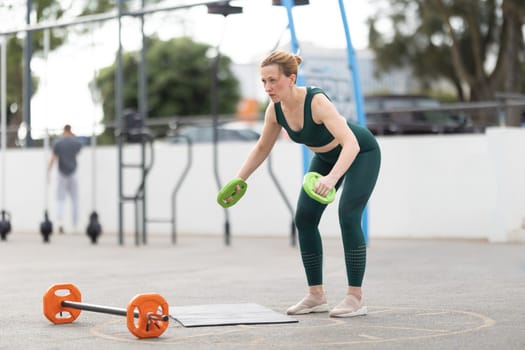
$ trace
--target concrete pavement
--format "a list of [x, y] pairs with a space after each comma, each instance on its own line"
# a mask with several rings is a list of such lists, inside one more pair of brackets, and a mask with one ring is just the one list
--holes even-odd
[[[118, 246], [116, 236], [104, 235], [96, 246], [91, 245], [84, 234], [53, 234], [50, 244], [43, 244], [40, 234], [10, 233], [7, 241], [0, 242], [0, 301], [3, 309], [0, 318], [0, 349], [266, 349], [525, 349], [525, 244], [491, 244], [481, 241], [437, 240], [371, 240], [364, 289], [369, 311], [367, 316], [350, 319], [334, 319], [325, 314], [297, 316], [298, 323], [289, 324], [185, 328], [173, 321], [159, 339], [139, 340], [128, 332], [124, 317], [83, 311], [73, 324], [53, 325], [42, 315], [42, 297], [47, 288], [56, 283], [71, 282], [80, 288], [84, 302], [125, 308], [132, 297], [139, 293], [155, 292], [163, 295], [171, 306], [241, 303], [256, 303], [282, 313], [305, 294], [305, 279], [297, 247], [291, 247], [287, 238], [242, 238], [233, 236], [231, 246], [224, 246], [222, 237], [214, 236], [197, 237], [181, 235], [177, 245], [171, 245], [169, 237], [151, 235], [148, 245], [135, 247], [131, 236], [126, 238], [126, 245]], [[346, 281], [341, 240], [334, 238], [324, 239], [326, 288], [330, 305], [334, 306], [344, 297]]]

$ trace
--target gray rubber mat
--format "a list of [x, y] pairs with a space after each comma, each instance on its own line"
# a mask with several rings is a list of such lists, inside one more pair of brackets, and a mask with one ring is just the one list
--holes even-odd
[[218, 304], [169, 307], [170, 317], [177, 321], [185, 327], [221, 326], [230, 325], [263, 324], [290, 323], [295, 323], [299, 321], [274, 311], [258, 304], [250, 303], [242, 304]]

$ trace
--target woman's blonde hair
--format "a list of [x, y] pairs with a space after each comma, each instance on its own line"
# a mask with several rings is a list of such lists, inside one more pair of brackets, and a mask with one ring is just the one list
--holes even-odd
[[278, 66], [281, 73], [288, 77], [293, 74], [297, 75], [298, 71], [298, 67], [301, 63], [303, 59], [299, 56], [285, 51], [274, 51], [262, 60], [260, 64], [260, 68], [274, 64]]

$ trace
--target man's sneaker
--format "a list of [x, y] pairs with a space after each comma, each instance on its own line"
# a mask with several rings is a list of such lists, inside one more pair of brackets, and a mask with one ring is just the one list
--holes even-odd
[[362, 300], [358, 300], [358, 298], [352, 295], [347, 295], [340, 303], [331, 310], [329, 316], [332, 317], [351, 317], [363, 315], [367, 315], [367, 307]]
[[329, 311], [329, 309], [325, 295], [320, 296], [314, 295], [310, 293], [305, 297], [298, 303], [291, 307], [287, 309], [287, 315], [296, 315], [312, 313], [321, 312], [325, 312]]

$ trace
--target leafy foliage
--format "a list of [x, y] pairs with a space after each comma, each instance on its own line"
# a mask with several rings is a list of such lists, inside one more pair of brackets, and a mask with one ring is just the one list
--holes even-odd
[[[447, 79], [455, 88], [459, 100], [492, 100], [498, 91], [511, 92], [525, 91], [522, 75], [519, 73], [525, 64], [525, 50], [523, 32], [525, 17], [525, 3], [521, 0], [386, 0], [390, 5], [390, 13], [384, 18], [379, 16], [369, 19], [369, 38], [370, 46], [376, 54], [377, 62], [380, 71], [386, 71], [395, 67], [408, 66], [412, 68], [414, 74], [428, 89], [436, 79]], [[386, 20], [390, 24], [391, 32], [386, 33], [377, 29]]]
[[[188, 36], [164, 41], [157, 38], [147, 38], [146, 62], [148, 99], [148, 118], [155, 118], [181, 116], [209, 115], [212, 78], [212, 58], [208, 57], [207, 53], [210, 49], [210, 45], [193, 42]], [[218, 99], [219, 103], [218, 112], [222, 114], [234, 113], [240, 97], [239, 83], [230, 69], [231, 60], [225, 56], [220, 56], [218, 72]], [[125, 109], [139, 109], [138, 92], [138, 80], [139, 52], [128, 52], [123, 55], [122, 65], [124, 79], [123, 96]], [[96, 85], [101, 95], [104, 114], [104, 122], [111, 125], [115, 120], [115, 85], [116, 63], [101, 70], [96, 78]]]
[[[9, 83], [7, 85], [6, 107], [7, 123], [8, 127], [16, 127], [23, 121], [23, 70], [24, 58], [23, 60], [24, 40], [25, 36], [18, 36], [14, 35], [7, 38], [7, 46], [6, 79]], [[62, 18], [66, 10], [62, 6], [61, 0], [33, 0], [33, 8], [37, 22], [41, 22], [45, 20], [54, 20]], [[66, 31], [58, 29], [56, 30], [50, 30], [50, 49], [54, 49], [62, 45], [66, 37]], [[36, 31], [31, 34], [33, 52], [37, 52], [43, 49], [44, 45], [44, 31]], [[38, 90], [38, 78], [32, 77], [33, 86], [32, 95]], [[15, 135], [9, 135], [7, 142], [9, 146], [14, 144]]]

